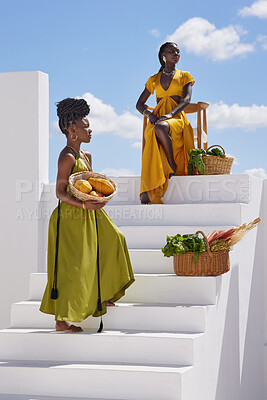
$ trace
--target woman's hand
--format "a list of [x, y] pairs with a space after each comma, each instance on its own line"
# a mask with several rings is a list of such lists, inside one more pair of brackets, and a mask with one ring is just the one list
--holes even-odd
[[88, 201], [84, 201], [84, 206], [86, 210], [98, 210], [104, 207], [107, 203], [107, 201], [103, 202], [100, 203], [94, 200], [86, 200]]
[[152, 113], [151, 112], [148, 118], [151, 124], [156, 124], [158, 121], [159, 120], [158, 117], [157, 117]]
[[168, 113], [170, 114], [163, 115], [159, 118], [157, 122], [165, 121], [165, 120], [173, 118], [173, 114], [172, 113]]

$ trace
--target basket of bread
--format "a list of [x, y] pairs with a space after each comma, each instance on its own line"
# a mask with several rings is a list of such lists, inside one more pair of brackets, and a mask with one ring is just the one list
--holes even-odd
[[72, 195], [82, 201], [94, 200], [100, 203], [106, 203], [115, 195], [117, 191], [117, 187], [115, 183], [109, 178], [101, 174], [95, 172], [89, 171], [85, 171], [72, 174], [69, 178], [69, 187]]

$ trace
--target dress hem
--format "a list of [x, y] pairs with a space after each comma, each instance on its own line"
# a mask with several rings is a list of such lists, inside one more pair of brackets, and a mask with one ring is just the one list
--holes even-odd
[[[93, 313], [89, 314], [82, 319], [79, 318], [74, 320], [74, 319], [66, 317], [57, 318], [55, 314], [54, 313], [49, 311], [45, 311], [44, 309], [39, 308], [39, 311], [46, 314], [53, 315], [55, 316], [55, 321], [66, 321], [71, 322], [78, 323], [82, 322], [90, 316], [97, 318], [107, 313], [105, 302], [111, 300], [109, 301], [115, 302], [117, 301], [125, 295], [125, 290], [133, 283], [134, 283], [135, 279], [131, 278], [130, 280], [119, 289], [113, 297], [110, 297], [102, 301], [102, 305], [103, 309], [102, 312], [95, 310]], [[117, 294], [124, 290], [124, 294], [117, 296], [119, 295]]]

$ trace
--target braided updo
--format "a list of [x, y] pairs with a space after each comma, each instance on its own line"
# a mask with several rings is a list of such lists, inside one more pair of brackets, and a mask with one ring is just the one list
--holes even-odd
[[57, 108], [57, 113], [59, 120], [59, 128], [67, 137], [68, 133], [68, 129], [71, 123], [75, 124], [78, 119], [82, 119], [90, 113], [90, 108], [86, 101], [82, 99], [67, 98], [57, 103], [56, 102]]
[[159, 72], [163, 70], [165, 66], [165, 62], [163, 60], [163, 53], [167, 46], [169, 45], [173, 45], [177, 46], [177, 44], [173, 42], [167, 42], [163, 44], [162, 43], [162, 47], [161, 45], [158, 55], [158, 56], [161, 66], [160, 70], [159, 71]]

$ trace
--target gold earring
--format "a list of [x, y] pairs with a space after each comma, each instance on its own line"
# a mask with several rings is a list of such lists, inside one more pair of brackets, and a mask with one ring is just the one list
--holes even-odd
[[71, 137], [71, 139], [74, 141], [76, 141], [78, 137], [78, 134], [77, 136], [76, 132], [73, 133], [76, 135], [74, 139], [72, 134]]
[[166, 63], [166, 57], [164, 55], [163, 58], [164, 63]]

